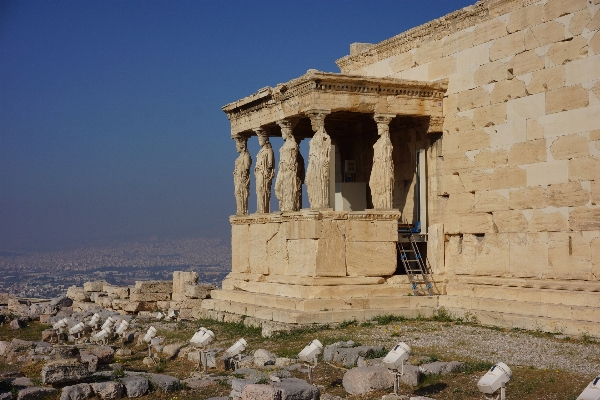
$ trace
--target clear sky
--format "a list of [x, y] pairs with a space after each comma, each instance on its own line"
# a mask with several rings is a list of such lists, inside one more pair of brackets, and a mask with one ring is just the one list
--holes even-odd
[[[97, 241], [137, 240], [152, 237], [229, 237], [228, 215], [235, 213], [232, 171], [237, 152], [229, 134], [229, 122], [220, 107], [258, 90], [300, 76], [310, 68], [339, 73], [335, 60], [348, 54], [350, 42], [378, 42], [470, 4], [474, 0], [286, 1], [114, 1], [110, 0], [62, 1], [0, 0], [0, 250], [46, 250], [80, 246]], [[249, 146], [254, 159], [259, 148], [254, 137]], [[281, 138], [272, 141], [277, 156]], [[255, 196], [251, 195], [250, 212], [255, 211]], [[307, 141], [301, 146], [306, 158]]]

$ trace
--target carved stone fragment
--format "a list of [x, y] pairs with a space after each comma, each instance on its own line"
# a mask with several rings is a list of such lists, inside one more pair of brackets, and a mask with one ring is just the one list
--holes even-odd
[[236, 200], [236, 215], [248, 215], [248, 202], [250, 183], [250, 167], [252, 163], [251, 157], [247, 149], [247, 137], [238, 135], [234, 138], [236, 142], [236, 151], [240, 154], [236, 160], [233, 173], [234, 177], [234, 192]]
[[270, 202], [272, 182], [274, 175], [274, 154], [266, 132], [260, 128], [254, 129], [254, 130], [258, 137], [261, 148], [257, 155], [255, 171], [257, 202], [257, 213], [270, 213]]

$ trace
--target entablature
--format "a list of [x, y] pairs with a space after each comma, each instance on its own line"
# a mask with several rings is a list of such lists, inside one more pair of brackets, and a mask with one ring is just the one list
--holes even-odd
[[[373, 77], [322, 72], [310, 69], [305, 75], [272, 88], [266, 87], [251, 95], [229, 104], [222, 108], [230, 120], [232, 137], [242, 133], [252, 135], [253, 129], [270, 125], [284, 119], [308, 116], [313, 110], [344, 111], [372, 114], [387, 114], [430, 117], [433, 122], [443, 120], [442, 101], [448, 85], [447, 80], [431, 82], [407, 80], [384, 77]], [[437, 129], [440, 124], [436, 123], [431, 125]], [[434, 131], [441, 132], [441, 127]]]

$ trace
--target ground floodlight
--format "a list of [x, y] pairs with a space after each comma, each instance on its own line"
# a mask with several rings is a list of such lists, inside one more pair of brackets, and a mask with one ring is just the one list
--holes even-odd
[[214, 333], [210, 330], [205, 329], [207, 328], [202, 327], [194, 334], [190, 341], [191, 344], [197, 347], [202, 347], [208, 345], [215, 337]]
[[105, 341], [111, 334], [111, 332], [110, 331], [106, 329], [103, 329], [101, 330], [92, 337], [97, 341]]
[[174, 309], [170, 310], [166, 318], [170, 320], [175, 320], [179, 315], [179, 311], [177, 310], [172, 310]]
[[92, 317], [90, 321], [88, 322], [88, 326], [93, 327], [94, 327], [99, 323], [101, 318], [99, 314], [95, 313]]
[[499, 389], [501, 389], [501, 399], [504, 400], [505, 396], [505, 387], [512, 377], [512, 373], [510, 369], [506, 364], [500, 362], [495, 365], [478, 381], [477, 386], [480, 392], [487, 394], [493, 394]]
[[317, 356], [320, 354], [323, 347], [322, 343], [316, 339], [312, 341], [299, 353], [298, 358], [303, 362], [309, 363], [314, 362], [316, 365]]
[[389, 352], [383, 360], [383, 364], [394, 374], [394, 393], [397, 397], [398, 395], [400, 379], [404, 374], [404, 364], [408, 359], [411, 353], [411, 349], [405, 342], [400, 342]]
[[317, 358], [321, 351], [323, 347], [322, 343], [316, 339], [312, 341], [299, 353], [298, 357], [300, 361], [304, 362], [308, 369], [309, 381], [310, 384], [313, 384], [313, 370], [317, 365]]
[[230, 347], [224, 354], [230, 357], [234, 357], [240, 354], [245, 350], [247, 346], [247, 342], [242, 338], [241, 338]]
[[405, 343], [401, 342], [396, 345], [386, 356], [383, 360], [383, 364], [390, 370], [397, 370], [401, 369], [404, 364], [408, 359], [411, 353], [411, 348]]
[[101, 329], [105, 329], [109, 330], [112, 329], [116, 322], [113, 318], [109, 316], [101, 327]]
[[119, 336], [124, 334], [125, 332], [129, 327], [129, 323], [128, 321], [123, 319], [118, 327], [115, 332]]
[[157, 312], [156, 317], [155, 315], [156, 319], [157, 320], [161, 320], [164, 316], [165, 315], [161, 312]]
[[157, 332], [156, 328], [155, 328], [151, 326], [148, 330], [144, 337], [143, 336], [143, 341], [147, 343], [150, 343], [152, 339], [156, 336]]
[[591, 382], [588, 385], [584, 390], [579, 396], [576, 400], [600, 400], [600, 374]]
[[85, 326], [82, 321], [69, 329], [69, 334], [73, 335], [80, 334], [85, 328]]
[[53, 327], [54, 330], [60, 330], [64, 329], [67, 325], [68, 323], [67, 318], [63, 318], [54, 324]]

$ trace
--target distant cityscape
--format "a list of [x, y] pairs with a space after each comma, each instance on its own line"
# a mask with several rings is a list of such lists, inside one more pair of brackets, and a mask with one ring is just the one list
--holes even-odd
[[156, 238], [141, 242], [134, 242], [108, 246], [89, 247], [68, 251], [46, 252], [20, 252], [0, 251], [0, 270], [3, 276], [0, 280], [0, 293], [9, 293], [21, 297], [49, 298], [64, 294], [70, 285], [81, 286], [85, 281], [96, 280], [104, 280], [113, 285], [133, 285], [136, 280], [171, 280], [173, 271], [197, 271], [200, 277], [198, 281], [220, 286], [221, 282], [231, 269], [231, 251], [229, 242], [223, 239], [203, 238], [191, 238], [175, 240], [160, 240]]

